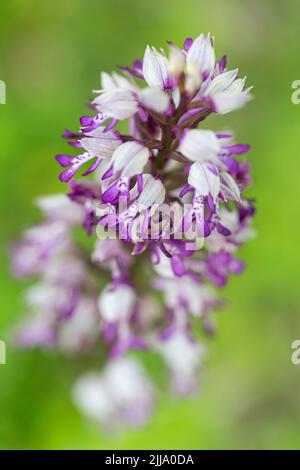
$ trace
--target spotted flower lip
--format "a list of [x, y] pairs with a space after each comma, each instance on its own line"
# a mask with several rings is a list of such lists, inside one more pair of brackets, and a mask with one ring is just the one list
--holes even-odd
[[183, 155], [187, 157], [189, 160], [197, 162], [218, 162], [218, 155], [221, 151], [221, 146], [220, 142], [216, 136], [212, 131], [208, 130], [201, 130], [194, 129], [190, 130], [187, 130], [182, 137], [179, 149]]
[[84, 137], [80, 139], [80, 143], [82, 146], [91, 156], [99, 158], [104, 158], [111, 157], [113, 152], [121, 143], [121, 139], [119, 133], [115, 131], [105, 132], [102, 127], [98, 127], [98, 128], [90, 132]]
[[203, 196], [207, 196], [210, 194], [215, 201], [220, 191], [220, 179], [218, 169], [212, 166], [203, 164], [196, 162], [191, 166], [189, 175], [188, 182], [190, 186], [194, 187], [198, 195]]
[[238, 275], [246, 268], [244, 262], [237, 257], [238, 248], [254, 235], [250, 222], [255, 213], [254, 201], [246, 197], [244, 191], [252, 183], [248, 159], [249, 145], [237, 141], [231, 131], [212, 131], [206, 124], [212, 114], [221, 115], [239, 109], [252, 98], [237, 68], [227, 70], [227, 56], [217, 57], [213, 37], [203, 33], [194, 39], [188, 37], [180, 47], [168, 40], [169, 52], [148, 45], [142, 59], [138, 59], [130, 66], [120, 66], [118, 73], [102, 72], [100, 89], [95, 90], [88, 114], [80, 117], [78, 131], [65, 130], [63, 134], [75, 155], [59, 154], [55, 158], [63, 170], [58, 179], [67, 184], [65, 193], [38, 198], [36, 204], [45, 220], [25, 232], [23, 239], [11, 248], [14, 274], [20, 278], [35, 277], [37, 282], [24, 294], [24, 306], [29, 315], [16, 330], [16, 340], [19, 346], [53, 348], [76, 357], [96, 355], [104, 359], [103, 371], [87, 372], [77, 379], [73, 392], [74, 405], [84, 414], [101, 423], [105, 429], [116, 429], [120, 425], [138, 426], [144, 423], [152, 411], [156, 388], [138, 362], [129, 355], [134, 350], [153, 350], [162, 357], [169, 375], [171, 393], [185, 395], [195, 391], [206, 350], [199, 339], [199, 327], [207, 335], [212, 336], [216, 330], [215, 311], [223, 305], [216, 293], [228, 283], [230, 277]]
[[[77, 172], [84, 164], [95, 158], [87, 152], [84, 153], [79, 155], [75, 157], [71, 157], [67, 155], [56, 155], [56, 159], [62, 167], [70, 167], [59, 175], [62, 182], [68, 182]], [[97, 166], [101, 160], [98, 158], [96, 161]], [[94, 163], [90, 169], [94, 170], [95, 168]], [[85, 175], [87, 174], [85, 171]]]
[[137, 142], [126, 142], [117, 148], [114, 153], [111, 160], [114, 172], [119, 173], [123, 176], [129, 178], [138, 174], [141, 174], [150, 156], [150, 152], [148, 148]]
[[96, 159], [87, 171], [83, 172], [83, 176], [86, 176], [96, 170], [102, 159], [111, 157], [114, 151], [122, 142], [119, 135], [116, 131], [104, 132], [103, 128], [98, 127], [87, 134], [79, 140], [81, 147], [86, 151], [74, 157], [67, 155], [57, 155], [56, 159], [62, 167], [67, 168], [64, 172], [60, 174], [60, 180], [63, 182], [68, 182], [79, 170], [84, 164], [93, 160]]

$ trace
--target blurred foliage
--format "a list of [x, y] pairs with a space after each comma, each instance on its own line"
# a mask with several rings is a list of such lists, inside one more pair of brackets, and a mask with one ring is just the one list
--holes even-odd
[[[69, 395], [70, 386], [83, 364], [52, 353], [15, 351], [12, 344], [8, 348], [7, 366], [0, 366], [0, 448], [70, 448], [159, 449], [300, 448], [300, 367], [292, 366], [290, 359], [292, 341], [300, 337], [299, 240], [299, 151], [300, 107], [291, 104], [291, 82], [300, 78], [299, 57], [299, 1], [269, 0], [242, 1], [238, 0], [150, 0], [51, 0], [11, 0], [0, 5], [0, 77], [7, 84], [7, 104], [0, 107], [1, 135], [1, 152], [0, 195], [2, 215], [1, 239], [2, 245], [0, 278], [1, 292], [0, 339], [10, 337], [12, 327], [23, 315], [20, 293], [24, 287], [11, 278], [7, 250], [11, 240], [17, 238], [22, 230], [39, 218], [32, 202], [38, 195], [64, 190], [57, 178], [59, 169], [52, 156], [67, 149], [60, 136], [65, 127], [76, 129], [91, 90], [99, 87], [99, 70], [112, 71], [118, 63], [127, 64], [142, 55], [146, 44], [161, 46], [168, 38], [181, 45], [185, 37], [211, 31], [215, 36], [218, 56], [228, 53], [229, 67], [239, 66], [241, 74], [247, 74], [249, 84], [254, 84], [255, 100], [242, 110], [227, 116], [207, 120], [205, 125], [221, 129], [235, 129], [239, 141], [252, 143], [251, 159], [255, 184], [248, 194], [256, 198], [258, 211], [255, 223], [258, 236], [241, 251], [248, 267], [244, 275], [231, 281], [223, 293], [228, 301], [226, 308], [218, 313], [218, 334], [208, 345], [209, 352], [200, 395], [185, 401], [172, 400], [163, 392], [152, 420], [143, 430], [123, 432], [116, 436], [102, 435], [96, 425], [86, 422], [73, 407]], [[146, 358], [147, 366], [154, 376], [158, 374], [156, 358]]]

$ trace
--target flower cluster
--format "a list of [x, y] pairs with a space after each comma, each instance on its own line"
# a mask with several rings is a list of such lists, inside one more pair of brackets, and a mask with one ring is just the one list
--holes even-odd
[[[86, 413], [107, 424], [117, 420], [133, 424], [144, 422], [152, 407], [154, 389], [136, 361], [126, 355], [133, 349], [153, 349], [161, 355], [170, 371], [172, 390], [184, 395], [195, 389], [205, 348], [196, 339], [200, 324], [205, 335], [214, 333], [213, 311], [221, 304], [213, 287], [224, 287], [230, 275], [239, 274], [245, 266], [235, 256], [235, 252], [252, 234], [250, 225], [254, 210], [252, 201], [242, 195], [251, 182], [248, 163], [242, 156], [250, 150], [247, 144], [235, 143], [231, 132], [214, 132], [203, 127], [203, 121], [212, 114], [224, 114], [240, 108], [251, 98], [244, 79], [238, 78], [238, 70], [226, 70], [226, 56], [216, 61], [213, 37], [202, 35], [194, 40], [187, 38], [181, 48], [169, 42], [169, 53], [147, 46], [143, 60], [136, 60], [131, 67], [121, 67], [120, 73], [102, 73], [100, 89], [91, 103], [92, 116], [81, 116], [79, 132], [64, 131], [64, 136], [78, 155], [58, 154], [55, 159], [63, 168], [59, 179], [69, 185], [68, 194], [48, 196], [37, 201], [46, 219], [44, 223], [26, 232], [23, 241], [14, 247], [14, 270], [19, 276], [38, 275], [41, 280], [26, 292], [26, 302], [33, 312], [30, 319], [16, 333], [21, 346], [57, 346], [66, 351], [80, 353], [102, 347], [108, 353], [108, 363], [102, 374], [92, 373], [78, 380], [74, 390], [74, 402]], [[73, 233], [82, 226], [93, 245], [89, 250]], [[128, 121], [127, 133], [119, 131], [126, 127], [119, 121]], [[84, 179], [75, 178], [80, 171]]]

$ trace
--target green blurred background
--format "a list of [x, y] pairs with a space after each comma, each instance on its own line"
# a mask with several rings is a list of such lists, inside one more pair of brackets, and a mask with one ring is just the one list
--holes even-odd
[[[229, 301], [225, 309], [218, 314], [218, 335], [208, 343], [209, 352], [200, 395], [185, 401], [171, 399], [163, 392], [153, 418], [143, 430], [124, 432], [116, 436], [101, 434], [97, 426], [85, 421], [71, 404], [69, 390], [80, 366], [73, 359], [65, 359], [54, 353], [20, 352], [8, 346], [6, 366], [0, 366], [0, 448], [19, 449], [28, 448], [181, 449], [300, 448], [300, 368], [291, 364], [291, 342], [300, 338], [299, 233], [300, 107], [291, 103], [291, 83], [300, 77], [299, 53], [300, 35], [299, 23], [300, 5], [299, 0], [208, 0], [51, 0], [11, 0], [0, 5], [0, 78], [7, 84], [7, 104], [0, 106], [1, 160], [0, 186], [2, 211], [0, 277], [1, 295], [0, 338], [5, 339], [12, 326], [23, 316], [20, 294], [24, 286], [10, 278], [7, 248], [11, 240], [17, 238], [23, 229], [39, 219], [31, 201], [38, 195], [62, 191], [53, 155], [67, 149], [59, 136], [65, 127], [76, 129], [92, 89], [99, 88], [99, 70], [112, 71], [117, 63], [125, 64], [142, 55], [146, 44], [161, 46], [169, 38], [180, 45], [185, 37], [209, 31], [215, 35], [218, 57], [228, 52], [229, 68], [239, 67], [254, 87], [255, 100], [242, 110], [207, 122], [206, 126], [235, 129], [239, 140], [253, 145], [250, 155], [255, 183], [248, 194], [256, 198], [258, 211], [255, 224], [258, 236], [241, 251], [248, 267], [244, 275], [231, 281], [224, 294]], [[148, 367], [156, 372], [154, 364], [148, 359]]]

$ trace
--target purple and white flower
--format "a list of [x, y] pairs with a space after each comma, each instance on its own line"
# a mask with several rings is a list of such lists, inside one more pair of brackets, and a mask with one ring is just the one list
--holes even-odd
[[139, 363], [132, 358], [122, 358], [110, 362], [102, 373], [89, 373], [79, 378], [73, 389], [73, 399], [75, 404], [85, 415], [102, 424], [106, 429], [117, 427], [121, 424], [134, 427], [142, 425], [148, 419], [153, 407], [154, 393], [154, 388], [152, 384], [146, 376], [142, 367]]
[[[140, 425], [146, 421], [153, 407], [154, 387], [146, 376], [142, 367], [129, 355], [131, 350], [150, 349], [160, 353], [170, 372], [172, 391], [182, 396], [195, 390], [205, 351], [198, 339], [199, 326], [206, 335], [212, 335], [216, 327], [214, 312], [222, 304], [216, 292], [225, 286], [231, 276], [241, 274], [245, 264], [235, 256], [238, 248], [252, 236], [251, 220], [255, 212], [252, 200], [246, 197], [244, 191], [251, 183], [250, 168], [246, 155], [250, 146], [235, 141], [231, 132], [217, 132], [204, 128], [203, 121], [212, 114], [225, 114], [240, 108], [251, 99], [250, 88], [245, 88], [245, 79], [239, 78], [237, 69], [227, 70], [226, 56], [217, 59], [212, 36], [202, 34], [194, 40], [188, 37], [180, 47], [168, 41], [169, 53], [147, 46], [142, 60], [138, 59], [129, 67], [120, 67], [121, 73], [101, 73], [101, 85], [90, 107], [90, 115], [81, 116], [78, 132], [65, 131], [63, 135], [78, 155], [58, 154], [55, 159], [64, 169], [58, 178], [68, 184], [68, 195], [55, 195], [39, 198], [36, 203], [46, 220], [26, 231], [23, 240], [12, 247], [13, 271], [19, 277], [35, 277], [37, 282], [24, 293], [24, 302], [28, 315], [16, 332], [17, 343], [23, 347], [57, 348], [66, 354], [104, 357], [104, 371], [83, 375], [76, 383], [73, 392], [74, 404], [86, 415], [102, 423], [105, 428], [116, 428], [119, 424]], [[124, 123], [118, 122], [129, 120], [126, 132]], [[75, 179], [80, 171], [83, 178]], [[77, 236], [83, 227], [83, 236]]]
[[[113, 119], [122, 120], [127, 119], [133, 116], [137, 113], [143, 114], [148, 110], [160, 113], [165, 112], [169, 104], [169, 97], [164, 91], [156, 87], [158, 85], [150, 85], [152, 86], [141, 90], [133, 86], [127, 86], [127, 83], [121, 82], [119, 80], [115, 82], [116, 86], [110, 86], [103, 89], [98, 96], [94, 99], [93, 104], [98, 111]], [[105, 80], [106, 84], [108, 80], [106, 76]]]

